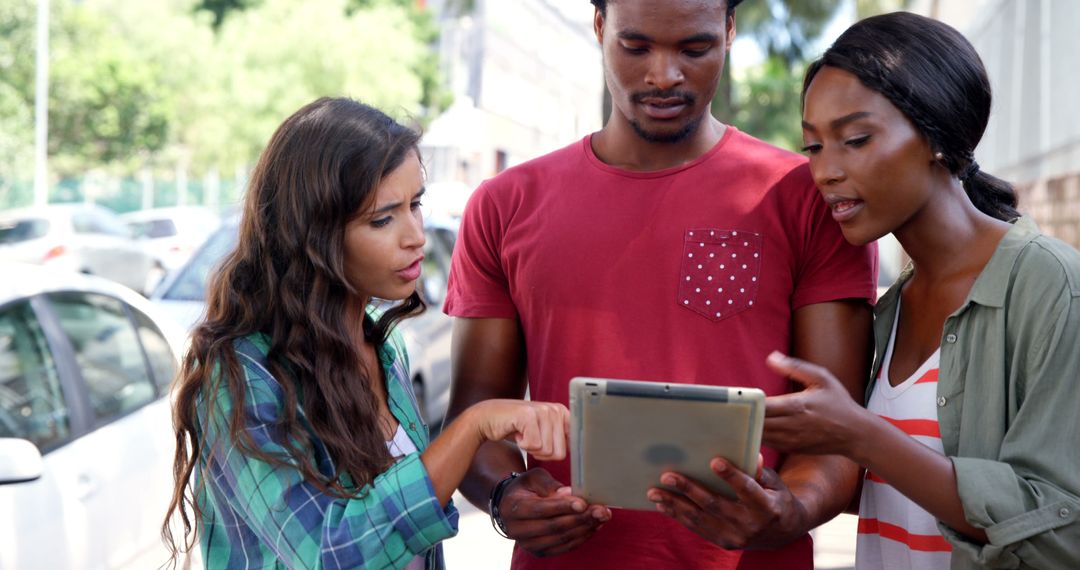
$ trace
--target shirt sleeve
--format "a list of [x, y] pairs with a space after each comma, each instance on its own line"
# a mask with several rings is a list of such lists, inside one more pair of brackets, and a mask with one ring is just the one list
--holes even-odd
[[804, 228], [801, 258], [797, 265], [797, 282], [792, 298], [792, 310], [808, 305], [845, 299], [865, 299], [872, 303], [876, 298], [876, 285], [878, 268], [877, 243], [857, 247], [846, 241], [837, 222], [832, 218], [828, 207], [816, 189], [811, 187], [812, 197], [804, 212], [806, 217], [801, 223]]
[[407, 455], [377, 477], [354, 498], [338, 498], [323, 492], [306, 480], [286, 451], [286, 436], [279, 427], [283, 410], [281, 388], [265, 371], [246, 368], [248, 390], [244, 428], [260, 451], [283, 459], [285, 466], [271, 464], [243, 453], [228, 434], [227, 422], [231, 409], [226, 391], [221, 392], [207, 417], [205, 405], [199, 408], [204, 432], [204, 458], [207, 462], [206, 487], [219, 510], [228, 510], [237, 523], [247, 526], [287, 568], [401, 568], [437, 543], [456, 534], [458, 514], [451, 504], [442, 509], [419, 453]]
[[493, 193], [492, 180], [479, 186], [469, 199], [461, 224], [452, 261], [444, 310], [449, 316], [479, 318], [514, 318], [518, 316], [501, 256], [505, 227]]
[[1028, 292], [1023, 327], [1043, 334], [1022, 335], [1015, 349], [1013, 367], [1017, 368], [1022, 380], [1010, 396], [1023, 399], [1008, 425], [997, 460], [952, 456], [961, 500], [968, 521], [987, 532], [988, 544], [978, 544], [940, 523], [939, 527], [958, 551], [963, 551], [981, 565], [992, 568], [1080, 568], [1080, 464], [1077, 460], [1076, 442], [1080, 436], [1080, 387], [1077, 382], [1080, 360], [1080, 297], [1062, 280], [1033, 278], [1022, 286], [1037, 289]]

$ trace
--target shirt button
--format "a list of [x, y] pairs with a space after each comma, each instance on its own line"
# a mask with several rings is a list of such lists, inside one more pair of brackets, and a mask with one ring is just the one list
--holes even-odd
[[1059, 510], [1059, 516], [1062, 518], [1067, 518], [1070, 514], [1070, 509], [1066, 507], [1064, 507]]
[[946, 342], [950, 343], [951, 344], [956, 342], [957, 338], [958, 337], [954, 334], [951, 333], [946, 336]]
[[410, 422], [409, 426], [411, 430], [416, 430], [416, 426], [415, 422]]
[[943, 407], [947, 404], [947, 399], [943, 396], [939, 396], [937, 400], [937, 406], [939, 407]]

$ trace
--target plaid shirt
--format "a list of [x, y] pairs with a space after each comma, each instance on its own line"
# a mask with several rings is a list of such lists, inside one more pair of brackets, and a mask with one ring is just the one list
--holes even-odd
[[[233, 407], [226, 388], [222, 389], [208, 423], [204, 399], [198, 401], [199, 420], [205, 431], [201, 461], [209, 466], [205, 488], [198, 496], [203, 512], [201, 543], [206, 569], [333, 568], [403, 568], [418, 555], [425, 555], [427, 569], [444, 567], [439, 542], [457, 534], [458, 514], [452, 503], [441, 509], [419, 451], [403, 457], [366, 487], [360, 497], [342, 500], [323, 493], [303, 478], [299, 469], [277, 467], [241, 454], [227, 434], [227, 420]], [[278, 425], [284, 407], [281, 385], [266, 369], [267, 338], [257, 333], [235, 343], [247, 382], [246, 429], [260, 450], [284, 457], [284, 437]], [[397, 332], [378, 351], [386, 377], [390, 410], [421, 452], [429, 443], [427, 428], [421, 421], [411, 389], [408, 360]], [[335, 466], [324, 445], [313, 433], [301, 408], [297, 415], [309, 434], [312, 462], [322, 475], [332, 476]]]

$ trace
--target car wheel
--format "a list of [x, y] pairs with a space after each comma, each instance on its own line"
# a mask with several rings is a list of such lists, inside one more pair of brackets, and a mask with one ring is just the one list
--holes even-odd
[[420, 414], [421, 418], [427, 421], [427, 405], [424, 385], [421, 377], [417, 376], [413, 378], [412, 386], [414, 394]]

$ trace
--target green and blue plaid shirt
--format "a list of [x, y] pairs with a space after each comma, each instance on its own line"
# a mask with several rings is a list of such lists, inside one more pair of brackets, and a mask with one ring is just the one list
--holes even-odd
[[[405, 456], [380, 475], [355, 499], [336, 498], [321, 492], [294, 468], [280, 468], [242, 454], [228, 436], [227, 423], [233, 404], [224, 387], [209, 415], [202, 397], [197, 404], [200, 423], [204, 428], [201, 462], [208, 467], [205, 485], [197, 498], [203, 511], [201, 542], [206, 569], [337, 568], [403, 568], [417, 555], [425, 556], [428, 569], [443, 567], [440, 542], [457, 534], [458, 514], [452, 502], [442, 509], [418, 452]], [[285, 436], [278, 423], [283, 413], [283, 396], [279, 382], [266, 368], [267, 339], [262, 335], [252, 335], [235, 343], [247, 384], [247, 430], [261, 451], [285, 457]], [[420, 452], [430, 443], [426, 427], [421, 421], [411, 389], [408, 358], [396, 331], [378, 353], [385, 373], [391, 411]], [[313, 434], [302, 409], [297, 410], [298, 418], [308, 429], [313, 464], [325, 477], [334, 475], [335, 465], [324, 444]]]

